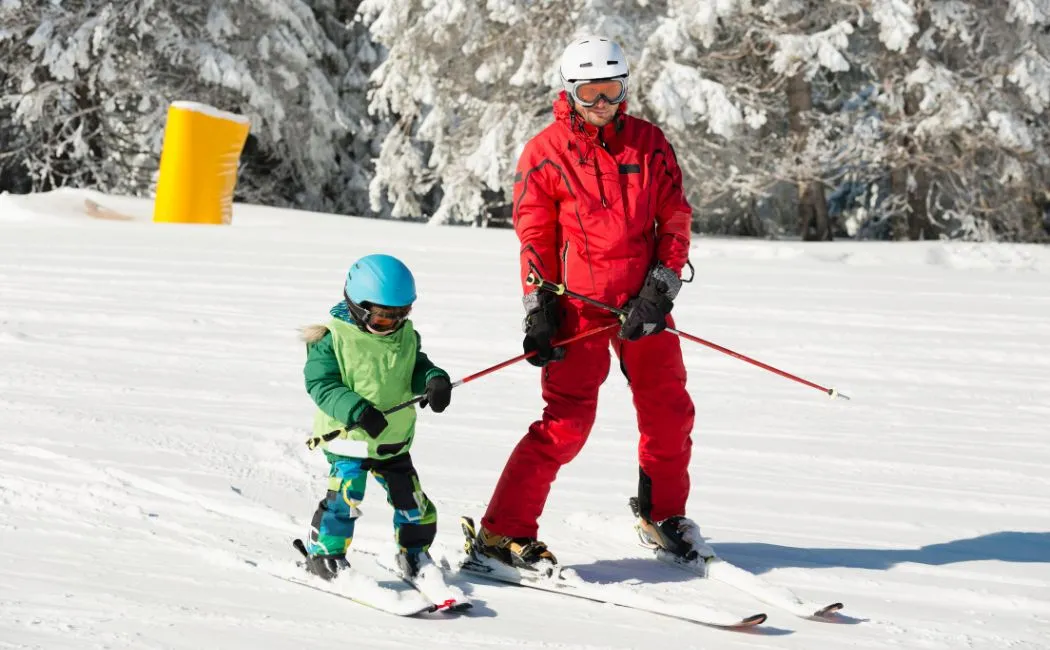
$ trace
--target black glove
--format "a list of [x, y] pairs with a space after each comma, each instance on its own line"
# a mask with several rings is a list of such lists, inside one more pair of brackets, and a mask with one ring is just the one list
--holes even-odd
[[639, 294], [628, 302], [625, 308], [627, 312], [619, 332], [619, 337], [633, 342], [643, 337], [661, 332], [666, 328], [666, 317], [673, 309], [673, 301], [681, 287], [681, 281], [674, 272], [659, 263], [651, 269]]
[[444, 411], [450, 403], [452, 387], [451, 383], [448, 377], [443, 375], [437, 375], [429, 380], [426, 385], [425, 394], [425, 398], [419, 402], [422, 409], [429, 406], [432, 411], [436, 413], [440, 413]]
[[559, 317], [557, 299], [554, 294], [540, 290], [536, 290], [523, 297], [523, 304], [526, 310], [526, 316], [523, 323], [523, 328], [525, 335], [523, 342], [523, 349], [526, 354], [536, 351], [536, 354], [528, 358], [529, 363], [535, 366], [541, 367], [552, 361], [556, 361], [564, 358], [565, 351], [563, 347], [553, 348], [551, 342], [558, 329]]
[[371, 438], [377, 438], [384, 430], [387, 427], [388, 423], [383, 413], [371, 405], [368, 405], [361, 413], [357, 420], [356, 425], [363, 429]]

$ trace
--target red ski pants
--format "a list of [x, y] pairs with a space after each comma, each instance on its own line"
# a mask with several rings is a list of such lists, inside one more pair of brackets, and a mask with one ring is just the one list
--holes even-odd
[[[542, 371], [542, 394], [546, 404], [541, 419], [532, 424], [509, 458], [481, 523], [489, 532], [512, 537], [537, 537], [539, 519], [553, 482], [561, 466], [571, 461], [582, 450], [595, 420], [599, 388], [609, 374], [611, 358], [609, 347], [617, 354], [632, 391], [640, 437], [638, 451], [640, 470], [639, 501], [651, 520], [660, 521], [670, 516], [684, 515], [690, 485], [688, 471], [691, 452], [694, 405], [686, 390], [686, 375], [678, 336], [665, 332], [631, 342], [618, 339], [615, 329], [583, 339], [566, 347], [565, 359], [547, 364]], [[564, 337], [611, 322], [605, 317], [590, 321], [570, 307], [561, 333]], [[668, 316], [668, 325], [673, 328], [673, 320]]]

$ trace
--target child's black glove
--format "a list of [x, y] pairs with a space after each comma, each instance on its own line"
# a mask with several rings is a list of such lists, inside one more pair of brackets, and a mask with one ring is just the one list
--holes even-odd
[[383, 413], [370, 404], [361, 413], [356, 424], [368, 434], [371, 438], [377, 438], [387, 427], [388, 423]]
[[440, 413], [444, 411], [450, 403], [452, 387], [449, 378], [443, 375], [439, 375], [432, 378], [427, 382], [425, 392], [425, 398], [419, 402], [422, 409], [429, 406], [432, 411], [436, 413]]

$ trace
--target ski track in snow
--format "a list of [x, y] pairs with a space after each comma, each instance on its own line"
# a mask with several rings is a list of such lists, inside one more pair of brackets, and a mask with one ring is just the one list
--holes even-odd
[[[622, 582], [652, 581], [665, 593], [708, 600], [736, 613], [768, 612], [764, 631], [743, 633], [715, 630], [630, 610], [483, 582], [456, 582], [477, 602], [473, 615], [395, 618], [273, 578], [262, 567], [288, 567], [296, 557], [289, 540], [304, 534], [324, 486], [327, 464], [303, 445], [313, 412], [300, 378], [304, 353], [296, 328], [325, 320], [349, 262], [372, 251], [398, 254], [416, 271], [420, 297], [413, 314], [428, 353], [456, 379], [521, 352], [516, 240], [511, 232], [444, 228], [237, 206], [232, 228], [150, 224], [148, 202], [73, 191], [0, 199], [0, 648], [302, 648], [338, 642], [366, 648], [925, 648], [1050, 648], [1050, 447], [1046, 423], [1050, 408], [1050, 249], [1035, 247], [957, 244], [786, 243], [696, 239], [693, 254], [698, 279], [684, 289], [674, 312], [679, 328], [848, 394], [853, 401], [838, 401], [693, 343], [683, 342], [697, 414], [689, 510], [724, 558], [817, 602], [845, 601], [846, 625], [800, 620], [722, 585], [688, 582], [637, 547], [626, 502], [637, 484], [635, 421], [628, 389], [615, 369], [603, 388], [599, 416], [587, 448], [558, 477], [541, 524], [543, 538], [585, 577]], [[480, 517], [507, 455], [541, 407], [535, 368], [521, 363], [457, 389], [445, 415], [421, 411], [413, 457], [440, 515], [437, 551], [453, 555], [461, 545], [458, 516]], [[353, 547], [374, 553], [393, 553], [389, 508], [373, 482]], [[141, 217], [132, 222], [91, 221], [78, 209], [85, 195]]]

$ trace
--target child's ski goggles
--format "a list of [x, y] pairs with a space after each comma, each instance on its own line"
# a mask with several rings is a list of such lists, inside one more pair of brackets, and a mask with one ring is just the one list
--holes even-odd
[[376, 333], [385, 333], [394, 331], [407, 319], [411, 310], [411, 306], [401, 307], [390, 307], [375, 305], [369, 305], [365, 324], [367, 328]]
[[603, 98], [610, 104], [619, 104], [625, 99], [627, 92], [627, 82], [625, 77], [593, 81], [586, 80], [576, 81], [571, 88], [571, 95], [575, 102], [585, 107], [593, 107], [599, 100]]
[[355, 320], [362, 324], [370, 331], [377, 334], [385, 334], [395, 331], [408, 317], [411, 311], [411, 305], [400, 307], [391, 307], [380, 305], [375, 305], [367, 302], [360, 304], [353, 302], [344, 291], [344, 296]]

